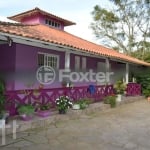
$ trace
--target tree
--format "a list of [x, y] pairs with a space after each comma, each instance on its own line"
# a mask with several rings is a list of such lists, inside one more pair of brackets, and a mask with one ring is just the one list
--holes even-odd
[[107, 46], [124, 53], [131, 55], [135, 55], [134, 52], [140, 52], [142, 56], [141, 58], [144, 59], [144, 55], [148, 52], [150, 53], [150, 0], [109, 0], [112, 5], [112, 9], [109, 9], [103, 8], [98, 5], [95, 6], [93, 12], [92, 11], [93, 22], [91, 23], [91, 27], [93, 30], [95, 35], [99, 38], [101, 42]]

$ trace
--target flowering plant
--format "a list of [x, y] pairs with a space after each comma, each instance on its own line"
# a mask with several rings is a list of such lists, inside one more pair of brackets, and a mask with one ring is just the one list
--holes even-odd
[[67, 96], [59, 96], [61, 97], [57, 98], [55, 102], [57, 107], [59, 111], [62, 110], [66, 112], [68, 108], [71, 108], [73, 104], [69, 97]]

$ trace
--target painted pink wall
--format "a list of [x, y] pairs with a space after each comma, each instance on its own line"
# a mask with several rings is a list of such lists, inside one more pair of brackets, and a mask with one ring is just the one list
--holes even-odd
[[60, 23], [61, 26], [60, 27], [61, 30], [64, 30], [64, 23], [56, 19], [51, 18], [48, 16], [43, 15], [39, 14], [37, 15], [29, 16], [29, 17], [22, 19], [22, 21], [20, 22], [27, 24], [42, 24], [47, 26], [49, 26], [45, 24], [45, 19], [50, 19], [54, 21], [58, 21], [56, 22]]
[[[34, 88], [40, 87], [38, 86], [41, 85], [37, 82], [36, 77], [36, 70], [38, 69], [37, 60], [37, 53], [40, 52], [48, 53], [52, 54], [59, 55], [60, 58], [59, 63], [59, 68], [62, 69], [64, 68], [65, 62], [65, 53], [47, 49], [29, 46], [26, 45], [16, 44], [16, 75], [17, 80], [15, 84], [15, 89]], [[82, 62], [82, 57], [86, 57], [87, 61], [87, 70], [92, 69], [96, 72], [97, 70], [97, 63], [100, 62], [105, 62], [105, 59], [100, 59], [92, 57], [88, 57], [79, 55], [77, 56], [80, 56]], [[58, 77], [53, 84], [47, 85], [45, 85], [44, 88], [53, 88], [62, 87], [61, 83], [59, 82]], [[75, 54], [71, 54], [70, 59], [71, 62], [70, 63], [71, 71], [74, 71], [74, 60], [76, 55]], [[78, 82], [73, 84], [76, 86], [86, 86], [91, 84], [95, 84], [97, 83], [87, 82]], [[27, 85], [33, 85], [32, 87], [30, 86], [30, 87]]]
[[[64, 68], [65, 57], [65, 53], [64, 52], [60, 52], [52, 50], [42, 48], [30, 46], [20, 44], [16, 44], [16, 76], [15, 89], [33, 88], [38, 87], [40, 84], [37, 82], [36, 77], [36, 72], [38, 68], [38, 56], [38, 52], [48, 53], [50, 54], [54, 54], [59, 56], [59, 68], [62, 69]], [[59, 87], [61, 86], [59, 82], [57, 80], [55, 83], [45, 86], [45, 88]], [[33, 85], [32, 87], [28, 85]]]
[[22, 21], [20, 22], [27, 24], [39, 24], [40, 22], [40, 16], [36, 15], [32, 16], [30, 16], [27, 18], [22, 19]]
[[5, 80], [7, 89], [10, 90], [12, 90], [14, 87], [14, 78], [13, 78], [15, 71], [15, 58], [16, 50], [15, 52], [16, 46], [13, 42], [12, 46], [8, 46], [8, 44], [1, 44], [0, 47], [0, 76]]

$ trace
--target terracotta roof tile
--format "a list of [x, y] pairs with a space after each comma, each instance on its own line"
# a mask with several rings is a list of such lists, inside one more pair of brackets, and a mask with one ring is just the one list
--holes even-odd
[[8, 23], [0, 22], [0, 32], [5, 33], [7, 33], [15, 35], [24, 37], [29, 38], [35, 39], [47, 42], [54, 43], [59, 45], [63, 45], [71, 48], [75, 48], [84, 52], [88, 52], [97, 55], [99, 55], [108, 57], [118, 59], [129, 62], [143, 65], [148, 66], [150, 66], [150, 63], [147, 63], [141, 60], [139, 60], [130, 56], [123, 54], [111, 49], [107, 48], [103, 46], [98, 45], [73, 35], [64, 31], [48, 27], [49, 26], [41, 25], [42, 24], [34, 25], [25, 25], [17, 23], [16, 24], [12, 23]]

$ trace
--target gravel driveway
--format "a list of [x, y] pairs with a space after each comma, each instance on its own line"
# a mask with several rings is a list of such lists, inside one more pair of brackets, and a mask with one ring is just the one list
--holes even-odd
[[139, 101], [122, 105], [116, 108], [110, 109], [100, 112], [87, 115], [83, 115], [80, 119], [61, 121], [44, 129], [35, 129], [31, 131], [22, 132], [17, 134], [17, 139], [12, 141], [12, 136], [7, 136], [6, 141], [7, 145], [0, 147], [0, 150], [150, 150], [150, 103], [145, 100], [141, 100]]

